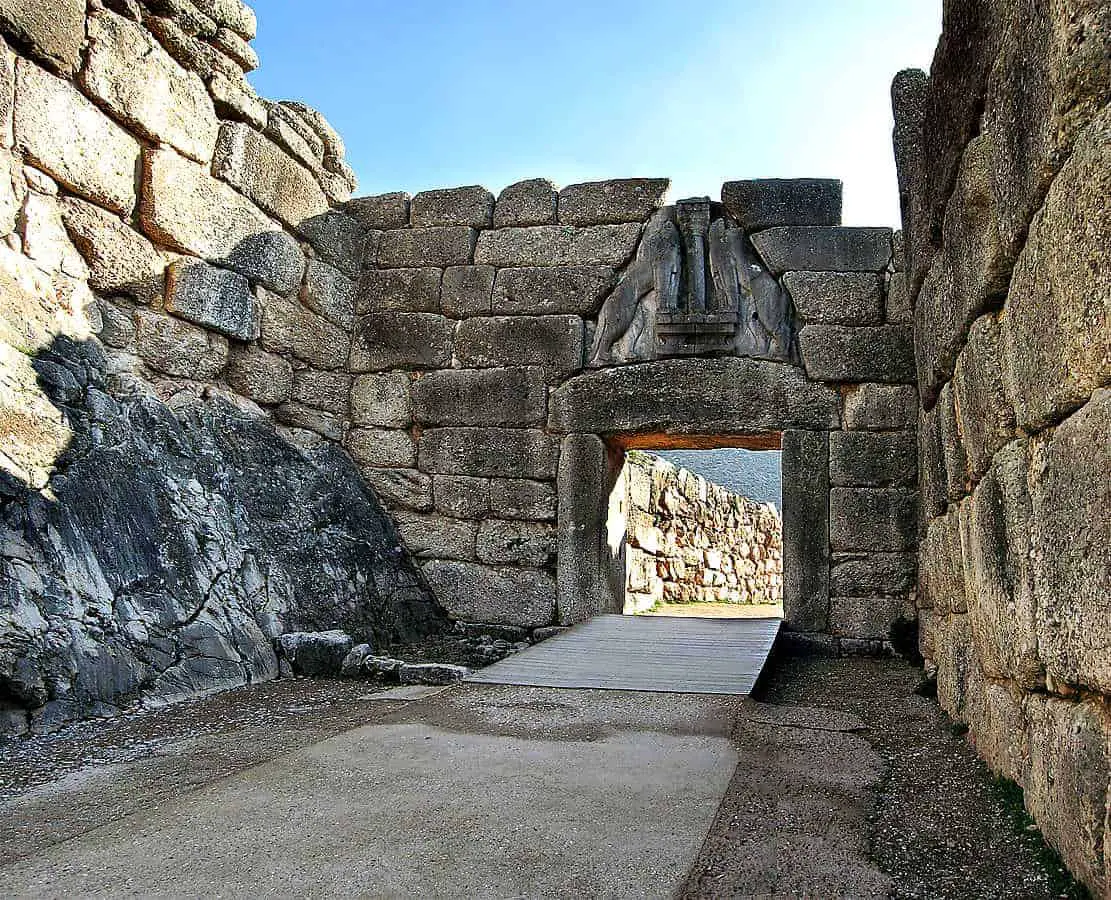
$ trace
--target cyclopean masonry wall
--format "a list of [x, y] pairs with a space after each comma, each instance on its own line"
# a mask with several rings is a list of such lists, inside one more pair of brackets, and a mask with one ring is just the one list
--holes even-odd
[[701, 476], [653, 455], [632, 451], [627, 454], [611, 498], [607, 525], [611, 547], [615, 538], [624, 542], [618, 553], [624, 556], [625, 582], [624, 611], [640, 612], [661, 603], [713, 603], [776, 605], [782, 602], [782, 521], [776, 508], [731, 492]]
[[1111, 4], [1100, 2], [1033, 4], [979, 1], [945, 3], [945, 27], [930, 74], [904, 71], [895, 81], [896, 145], [906, 234], [905, 271], [894, 280], [895, 295], [913, 303], [920, 393], [919, 452], [922, 519], [919, 590], [922, 653], [936, 674], [939, 700], [952, 717], [968, 725], [970, 738], [992, 769], [1024, 787], [1026, 804], [1046, 836], [1095, 896], [1111, 895], [1111, 834], [1107, 816], [1111, 770], [1111, 479], [1111, 257]]
[[332, 210], [355, 186], [339, 138], [317, 112], [298, 103], [271, 104], [256, 97], [242, 75], [253, 66], [254, 13], [237, 0], [89, 2], [82, 0], [3, 0], [0, 8], [0, 152], [0, 691], [0, 732], [49, 727], [81, 715], [108, 713], [139, 699], [161, 702], [277, 675], [274, 639], [285, 631], [339, 629], [382, 646], [445, 627], [446, 620], [399, 541], [393, 526], [339, 445], [348, 417], [348, 359], [354, 288], [366, 232], [354, 221]]

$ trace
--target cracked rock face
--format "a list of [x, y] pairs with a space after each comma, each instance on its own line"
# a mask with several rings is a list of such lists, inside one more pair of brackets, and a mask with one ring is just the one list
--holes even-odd
[[166, 404], [147, 393], [113, 394], [106, 383], [104, 355], [98, 344], [60, 339], [33, 361], [42, 387], [74, 432], [46, 489], [38, 492], [10, 477], [0, 481], [0, 732], [50, 726], [80, 716], [111, 712], [138, 699], [161, 703], [278, 675], [273, 640], [284, 632], [342, 629], [357, 640], [384, 647], [441, 630], [446, 622], [373, 495], [364, 487], [348, 457], [330, 444], [308, 449], [292, 445], [265, 420], [221, 399], [179, 394]]

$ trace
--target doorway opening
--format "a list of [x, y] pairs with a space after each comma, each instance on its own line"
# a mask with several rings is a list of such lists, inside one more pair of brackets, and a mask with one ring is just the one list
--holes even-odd
[[608, 501], [606, 528], [613, 566], [612, 585], [626, 615], [711, 618], [783, 618], [783, 537], [780, 435], [761, 435], [757, 437], [684, 438], [678, 445], [673, 436], [655, 440], [643, 437], [613, 447], [618, 475]]

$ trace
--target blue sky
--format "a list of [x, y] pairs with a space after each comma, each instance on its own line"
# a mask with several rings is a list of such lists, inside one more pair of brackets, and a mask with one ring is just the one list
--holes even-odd
[[890, 80], [901, 67], [928, 67], [940, 29], [940, 0], [726, 0], [699, 4], [657, 0], [464, 0], [313, 0], [254, 0], [260, 28], [255, 45], [263, 64], [250, 78], [261, 94], [272, 99], [300, 99], [320, 109], [343, 135], [363, 194], [479, 183], [495, 191], [523, 177], [549, 177], [558, 184], [626, 176], [671, 176], [673, 199], [705, 194], [718, 198], [722, 181], [756, 177], [839, 177], [845, 182], [845, 223], [897, 225], [898, 206], [891, 150]]

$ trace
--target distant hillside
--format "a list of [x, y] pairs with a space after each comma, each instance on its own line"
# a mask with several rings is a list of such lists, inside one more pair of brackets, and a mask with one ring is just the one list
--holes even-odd
[[750, 451], [742, 449], [720, 449], [716, 450], [691, 450], [653, 451], [654, 454], [700, 475], [729, 490], [761, 502], [771, 502], [781, 510], [781, 492], [780, 451]]

